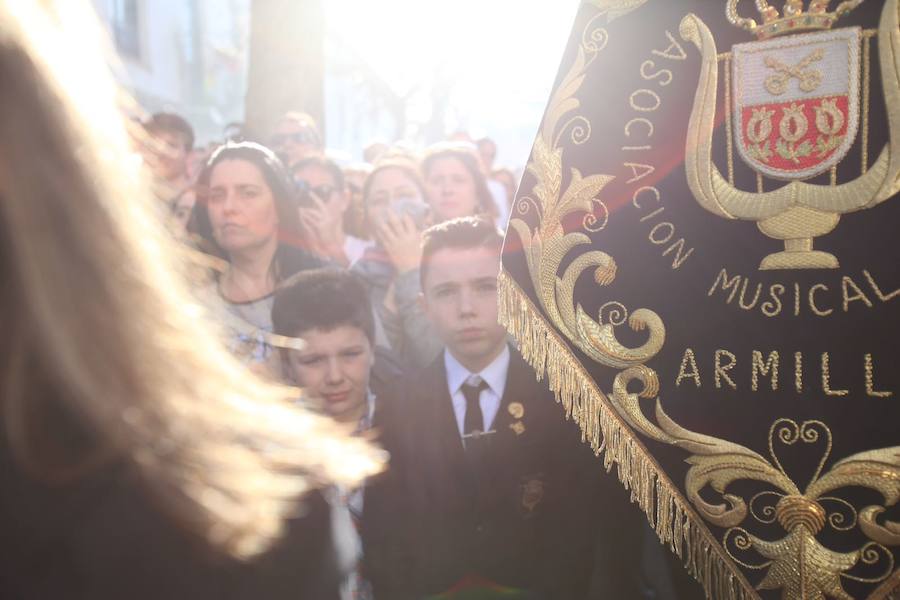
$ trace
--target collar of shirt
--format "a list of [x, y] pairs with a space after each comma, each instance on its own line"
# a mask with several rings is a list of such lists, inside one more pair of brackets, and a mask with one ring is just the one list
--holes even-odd
[[461, 364], [449, 351], [445, 350], [444, 357], [448, 388], [451, 397], [459, 431], [461, 436], [464, 429], [465, 406], [465, 399], [461, 391], [462, 385], [473, 375], [478, 376], [487, 383], [488, 389], [483, 391], [479, 399], [484, 419], [484, 431], [489, 430], [499, 409], [501, 400], [504, 394], [510, 360], [510, 353], [508, 345], [504, 345], [502, 352], [486, 367], [478, 373], [472, 373]]
[[360, 433], [366, 431], [372, 427], [375, 408], [376, 395], [369, 389], [367, 392], [367, 396], [366, 400], [367, 404], [366, 411], [360, 420], [354, 433]]
[[[346, 509], [357, 519], [361, 518], [364, 500], [364, 486], [362, 485], [354, 489], [348, 489], [340, 485], [335, 485], [326, 489], [324, 493], [327, 501], [332, 505], [333, 509]], [[362, 416], [354, 433], [359, 434], [372, 428], [376, 397], [370, 388], [367, 393], [367, 412]]]
[[465, 367], [448, 351], [444, 351], [444, 360], [447, 376], [448, 389], [451, 395], [459, 391], [462, 385], [473, 375], [480, 377], [498, 397], [502, 397], [504, 392], [510, 359], [510, 353], [508, 345], [504, 345], [502, 352], [486, 367], [478, 373], [472, 373]]
[[365, 253], [370, 247], [374, 246], [375, 242], [358, 238], [351, 235], [346, 235], [343, 247], [344, 252], [350, 266], [354, 265], [357, 261], [361, 259]]

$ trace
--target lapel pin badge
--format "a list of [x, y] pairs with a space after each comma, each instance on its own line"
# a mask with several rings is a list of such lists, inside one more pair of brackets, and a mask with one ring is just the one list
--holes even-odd
[[508, 411], [514, 419], [521, 419], [524, 415], [524, 406], [519, 402], [513, 402], [508, 405]]

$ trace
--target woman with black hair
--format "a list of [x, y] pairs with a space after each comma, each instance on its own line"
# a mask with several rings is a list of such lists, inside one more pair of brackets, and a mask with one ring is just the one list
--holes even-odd
[[249, 142], [225, 144], [214, 152], [198, 180], [198, 201], [194, 211], [192, 230], [202, 238], [209, 252], [225, 260], [227, 265], [204, 295], [211, 305], [227, 309], [222, 315], [234, 331], [233, 351], [253, 367], [260, 365], [270, 374], [278, 375], [278, 360], [265, 335], [272, 331], [271, 312], [274, 292], [279, 282], [300, 271], [326, 265], [321, 260], [303, 248], [294, 188], [277, 156], [264, 146]]

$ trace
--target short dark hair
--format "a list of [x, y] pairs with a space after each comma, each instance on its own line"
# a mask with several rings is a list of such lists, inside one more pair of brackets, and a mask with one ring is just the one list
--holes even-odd
[[304, 332], [319, 329], [327, 331], [347, 325], [361, 329], [374, 347], [374, 317], [369, 300], [366, 286], [358, 276], [348, 271], [328, 267], [300, 272], [284, 282], [275, 294], [272, 311], [273, 330], [276, 334], [291, 337], [301, 337]]
[[166, 131], [175, 133], [181, 135], [184, 140], [184, 147], [186, 151], [190, 152], [193, 148], [195, 141], [195, 135], [192, 127], [186, 119], [174, 113], [159, 112], [152, 115], [144, 124], [145, 130], [152, 135], [158, 132]]
[[345, 180], [343, 170], [335, 161], [323, 156], [314, 155], [303, 159], [292, 165], [290, 170], [293, 177], [301, 170], [311, 167], [317, 167], [323, 169], [331, 174], [334, 180], [336, 189], [343, 191], [345, 188]]
[[495, 249], [499, 255], [503, 242], [503, 237], [491, 220], [485, 217], [467, 216], [449, 220], [428, 228], [423, 234], [423, 249], [420, 267], [420, 279], [423, 289], [425, 280], [431, 259], [439, 251], [447, 248], [464, 249], [483, 247]]

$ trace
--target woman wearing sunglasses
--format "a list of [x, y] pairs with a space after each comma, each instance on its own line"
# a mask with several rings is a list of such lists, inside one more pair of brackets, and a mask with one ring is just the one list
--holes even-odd
[[286, 166], [291, 167], [307, 157], [322, 154], [324, 146], [321, 135], [314, 119], [309, 114], [298, 112], [288, 112], [280, 118], [276, 125], [269, 144]]
[[350, 196], [342, 169], [332, 160], [319, 156], [312, 156], [302, 160], [292, 168], [292, 177], [298, 191], [299, 217], [305, 240], [310, 244], [309, 249], [316, 254], [343, 266], [352, 266], [373, 243], [348, 234], [345, 229], [345, 215], [350, 205]]

